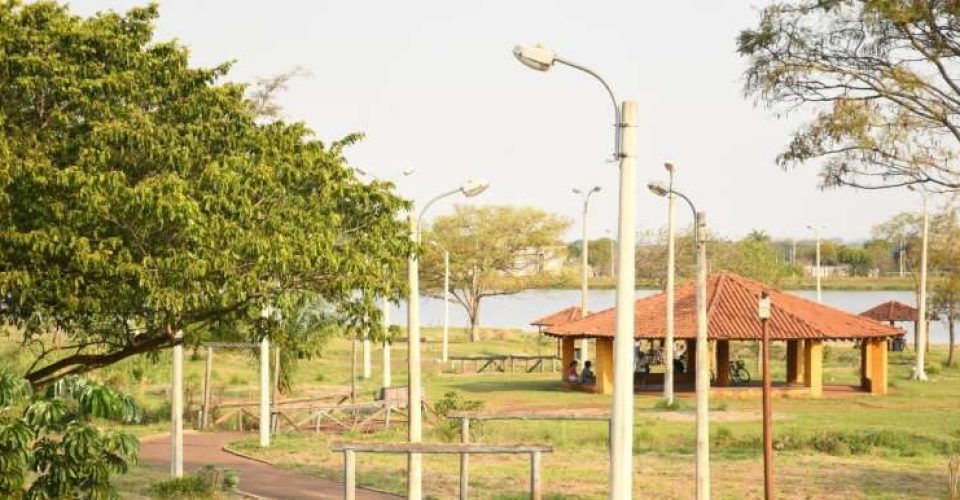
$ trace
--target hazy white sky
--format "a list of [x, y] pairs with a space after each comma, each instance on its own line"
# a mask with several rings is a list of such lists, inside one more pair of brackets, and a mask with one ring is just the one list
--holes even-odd
[[[491, 181], [491, 190], [471, 202], [533, 205], [579, 219], [580, 207], [570, 188], [598, 185], [604, 189], [591, 203], [591, 238], [617, 226], [617, 168], [605, 161], [613, 148], [612, 107], [600, 84], [582, 73], [561, 66], [542, 74], [520, 65], [509, 52], [515, 43], [540, 42], [603, 75], [621, 99], [636, 100], [639, 108], [638, 229], [656, 228], [665, 224], [665, 203], [647, 192], [646, 181], [666, 177], [661, 163], [672, 160], [680, 167], [676, 185], [707, 212], [711, 227], [730, 237], [758, 227], [777, 237], [809, 237], [805, 225], [813, 221], [827, 226], [824, 235], [852, 240], [867, 237], [872, 225], [898, 212], [918, 208], [920, 198], [908, 192], [819, 191], [816, 165], [785, 172], [773, 163], [794, 125], [743, 99], [741, 76], [746, 63], [735, 54], [735, 38], [741, 29], [755, 24], [761, 2], [733, 0], [653, 2], [510, 1], [430, 2], [318, 1], [160, 0], [159, 39], [176, 38], [191, 48], [193, 63], [207, 66], [236, 59], [230, 79], [248, 81], [302, 66], [312, 76], [295, 81], [279, 100], [287, 118], [306, 121], [325, 141], [356, 131], [366, 132], [367, 139], [347, 153], [352, 164], [386, 177], [412, 166], [417, 173], [399, 182], [401, 192], [419, 202], [474, 175]], [[129, 0], [76, 0], [71, 5], [75, 12], [86, 15], [103, 9], [122, 10], [145, 2]], [[450, 209], [451, 203], [440, 203], [432, 216]], [[690, 224], [686, 210], [678, 218], [679, 224]], [[579, 237], [576, 224], [567, 236]]]

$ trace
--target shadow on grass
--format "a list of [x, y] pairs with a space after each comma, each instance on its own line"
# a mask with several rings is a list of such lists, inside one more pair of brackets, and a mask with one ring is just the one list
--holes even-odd
[[507, 380], [476, 381], [457, 384], [457, 389], [466, 392], [483, 393], [513, 391], [526, 391], [559, 392], [569, 393], [573, 392], [563, 388], [562, 384], [558, 381], [550, 380], [526, 380], [513, 379]]

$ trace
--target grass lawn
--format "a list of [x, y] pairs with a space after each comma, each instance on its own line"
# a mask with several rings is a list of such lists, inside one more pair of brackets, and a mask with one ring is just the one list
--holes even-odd
[[[891, 395], [877, 397], [863, 394], [821, 399], [774, 399], [775, 464], [778, 498], [945, 498], [947, 494], [947, 463], [951, 454], [960, 454], [960, 370], [942, 368], [946, 348], [936, 346], [929, 357], [931, 380], [926, 383], [908, 381], [912, 353], [891, 353]], [[513, 422], [490, 422], [474, 427], [476, 440], [487, 443], [545, 443], [556, 450], [543, 458], [542, 481], [549, 498], [605, 498], [608, 462], [606, 424], [598, 422]], [[557, 374], [444, 374], [437, 363], [439, 331], [426, 329], [423, 350], [425, 391], [433, 404], [453, 390], [466, 399], [482, 401], [485, 411], [609, 411], [611, 397], [561, 390]], [[694, 437], [693, 394], [683, 393], [678, 411], [657, 411], [657, 395], [635, 397], [635, 498], [689, 498], [693, 497]], [[760, 497], [762, 493], [760, 403], [758, 399], [712, 399], [711, 458], [714, 498]], [[260, 450], [253, 435], [233, 446], [292, 470], [339, 480], [342, 474], [341, 456], [329, 451], [331, 441], [404, 441], [406, 428], [395, 426], [388, 432], [336, 434], [281, 433], [270, 449]], [[169, 352], [165, 352], [156, 360], [129, 360], [99, 371], [92, 376], [134, 394], [147, 409], [151, 422], [127, 428], [139, 436], [165, 430], [168, 417]], [[525, 498], [528, 473], [527, 456], [475, 456], [471, 458], [471, 495], [475, 498]], [[350, 378], [350, 342], [335, 340], [321, 358], [301, 361], [293, 377], [295, 389], [289, 398], [347, 390]], [[213, 394], [217, 400], [256, 400], [258, 375], [253, 353], [216, 351]], [[555, 353], [555, 343], [532, 334], [496, 331], [486, 332], [487, 341], [467, 343], [465, 331], [454, 331], [450, 354]], [[361, 454], [357, 465], [359, 485], [400, 493], [405, 492], [405, 457]], [[458, 483], [457, 456], [428, 456], [424, 458], [424, 492], [435, 498], [454, 498]], [[824, 383], [857, 383], [860, 351], [843, 344], [829, 344], [826, 353]], [[192, 357], [188, 347], [185, 366], [188, 414], [192, 419], [198, 406], [204, 362], [202, 356]], [[148, 483], [166, 477], [166, 473], [137, 467], [128, 476], [116, 478], [125, 498], [136, 498]], [[374, 351], [372, 379], [358, 381], [358, 400], [369, 401], [381, 382], [379, 345]], [[455, 440], [459, 432], [446, 423], [425, 426], [425, 441]], [[404, 385], [407, 359], [403, 344], [393, 348], [393, 385]], [[743, 358], [755, 377], [754, 347], [734, 344], [733, 358]], [[774, 345], [773, 377], [783, 379], [784, 366], [782, 346]]]

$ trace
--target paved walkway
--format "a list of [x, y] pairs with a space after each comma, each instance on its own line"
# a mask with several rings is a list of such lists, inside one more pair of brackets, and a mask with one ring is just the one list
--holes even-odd
[[[184, 432], [184, 470], [193, 471], [207, 464], [235, 469], [240, 475], [239, 489], [247, 493], [271, 499], [336, 499], [343, 498], [343, 484], [334, 481], [295, 473], [277, 468], [265, 463], [243, 458], [223, 451], [223, 446], [242, 436], [235, 433], [204, 433]], [[141, 439], [141, 462], [147, 465], [169, 469], [170, 446], [169, 435], [157, 435]], [[357, 498], [372, 500], [399, 498], [394, 496], [357, 488]]]

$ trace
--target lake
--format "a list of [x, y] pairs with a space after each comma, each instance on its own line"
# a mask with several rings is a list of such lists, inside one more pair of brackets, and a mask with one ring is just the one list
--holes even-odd
[[[528, 290], [512, 295], [490, 297], [483, 300], [481, 307], [481, 323], [482, 327], [536, 331], [528, 324], [533, 320], [569, 306], [579, 305], [580, 293], [578, 289]], [[825, 304], [857, 314], [887, 300], [895, 300], [914, 305], [916, 300], [912, 291], [823, 291], [823, 300]], [[421, 321], [423, 326], [443, 326], [443, 301], [432, 297], [421, 297]], [[590, 290], [589, 308], [594, 311], [613, 307], [615, 303], [615, 290]], [[469, 323], [464, 309], [457, 302], [451, 301], [450, 309], [451, 327], [467, 327]], [[930, 338], [932, 343], [947, 343], [948, 337], [946, 326], [941, 320], [930, 323]], [[391, 309], [391, 323], [405, 326], [406, 316], [405, 304]], [[816, 292], [811, 290], [798, 290], [791, 293], [815, 300]], [[659, 292], [657, 290], [637, 289], [637, 299]], [[900, 324], [912, 337], [914, 324]]]

